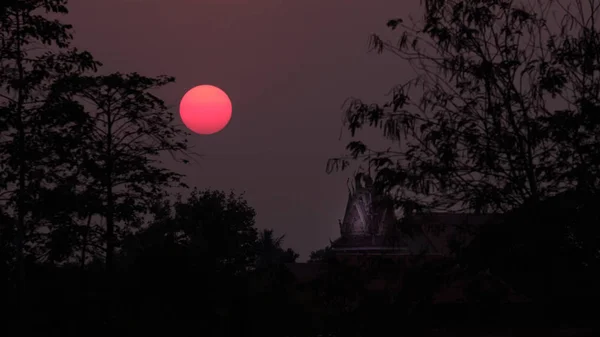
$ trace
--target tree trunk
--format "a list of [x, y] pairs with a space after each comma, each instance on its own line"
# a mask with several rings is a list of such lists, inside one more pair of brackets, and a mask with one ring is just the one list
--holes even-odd
[[19, 176], [17, 198], [17, 231], [16, 239], [17, 287], [17, 296], [19, 316], [22, 317], [24, 306], [23, 302], [24, 298], [25, 276], [24, 246], [25, 238], [25, 216], [26, 170], [26, 166], [25, 154], [26, 150], [25, 141], [25, 127], [23, 121], [23, 110], [24, 96], [23, 89], [24, 73], [23, 62], [21, 52], [21, 12], [17, 10], [15, 21], [16, 21], [17, 47], [16, 63], [19, 75], [18, 81], [17, 100], [16, 112], [17, 116], [16, 124], [18, 135]]
[[[114, 266], [114, 249], [115, 245], [114, 238], [114, 226], [113, 209], [114, 205], [112, 189], [111, 187], [107, 187], [107, 199], [106, 230], [106, 269], [109, 274], [113, 272]], [[110, 177], [108, 180], [110, 181]]]
[[107, 296], [106, 321], [109, 326], [112, 326], [114, 316], [113, 313], [116, 307], [114, 269], [115, 232], [114, 225], [114, 209], [112, 172], [113, 170], [112, 145], [112, 119], [110, 102], [107, 103], [107, 139], [105, 164], [106, 172], [105, 179], [105, 190], [107, 199], [106, 220], [106, 255], [105, 259], [106, 275], [106, 284]]
[[115, 246], [114, 229], [114, 212], [113, 214], [114, 205], [112, 185], [112, 129], [111, 110], [110, 101], [107, 108], [107, 138], [106, 161], [106, 178], [105, 187], [107, 195], [106, 226], [106, 269], [108, 274], [110, 275], [114, 268], [114, 250]]
[[88, 215], [87, 225], [84, 233], [81, 251], [80, 264], [80, 268], [79, 301], [79, 305], [78, 318], [79, 322], [85, 322], [87, 318], [88, 296], [88, 276], [86, 273], [85, 266], [87, 255], [87, 250], [89, 234], [91, 229], [91, 222], [92, 214]]
[[81, 251], [80, 266], [81, 271], [85, 270], [85, 265], [87, 254], [87, 249], [89, 234], [91, 227], [91, 219], [92, 215], [90, 214], [88, 217], [87, 225], [84, 233]]

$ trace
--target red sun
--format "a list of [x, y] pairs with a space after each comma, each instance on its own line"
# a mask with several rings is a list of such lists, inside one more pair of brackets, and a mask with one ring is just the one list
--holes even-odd
[[208, 135], [216, 133], [222, 130], [227, 125], [231, 118], [232, 110], [232, 104], [228, 96], [223, 90], [211, 85], [200, 85], [189, 90], [182, 98], [180, 104], [180, 115], [184, 124], [192, 131], [198, 134], [204, 135]]

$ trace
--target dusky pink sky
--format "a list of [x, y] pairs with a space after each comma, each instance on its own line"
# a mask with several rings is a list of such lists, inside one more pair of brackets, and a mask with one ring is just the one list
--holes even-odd
[[106, 0], [100, 1], [70, 0], [70, 14], [64, 19], [75, 26], [76, 47], [87, 49], [105, 64], [104, 71], [136, 72], [151, 76], [163, 74], [175, 76], [178, 81], [157, 93], [177, 112], [178, 101], [186, 91], [199, 84], [211, 84], [222, 88], [232, 100], [234, 108], [233, 118], [224, 130], [211, 136], [193, 136], [188, 140], [203, 157], [198, 164], [174, 168], [187, 175], [187, 182], [192, 186], [245, 192], [245, 199], [257, 210], [257, 228], [273, 228], [278, 235], [286, 234], [284, 245], [301, 253], [300, 261], [306, 260], [310, 252], [325, 246], [339, 235], [338, 219], [342, 219], [348, 192], [346, 181], [351, 172], [328, 175], [324, 171], [327, 159], [343, 152], [349, 136], [339, 139], [341, 126], [341, 105], [350, 96], [381, 102], [392, 86], [405, 81], [410, 68], [392, 55], [368, 53], [368, 36], [372, 33], [387, 33], [386, 20], [418, 12], [420, 0]]

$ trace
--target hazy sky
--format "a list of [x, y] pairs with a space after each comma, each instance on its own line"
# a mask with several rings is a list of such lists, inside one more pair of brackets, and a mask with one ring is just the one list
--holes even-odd
[[392, 86], [406, 79], [407, 66], [393, 56], [367, 53], [367, 39], [370, 33], [386, 33], [386, 20], [418, 11], [419, 0], [70, 0], [70, 15], [64, 20], [75, 25], [76, 47], [87, 49], [105, 65], [105, 71], [136, 72], [151, 76], [163, 74], [175, 76], [178, 81], [158, 93], [170, 105], [177, 106], [179, 100], [188, 89], [201, 84], [216, 85], [227, 92], [234, 104], [231, 123], [219, 134], [207, 136], [192, 135], [190, 141], [204, 157], [198, 165], [175, 168], [188, 175], [187, 182], [192, 186], [245, 192], [246, 200], [257, 210], [257, 227], [272, 228], [279, 234], [286, 234], [285, 245], [299, 252], [301, 261], [306, 260], [310, 251], [321, 248], [340, 235], [337, 219], [342, 218], [347, 197], [346, 180], [351, 172], [329, 175], [325, 173], [326, 159], [343, 152], [348, 136], [339, 141], [342, 102], [350, 96], [381, 102]]

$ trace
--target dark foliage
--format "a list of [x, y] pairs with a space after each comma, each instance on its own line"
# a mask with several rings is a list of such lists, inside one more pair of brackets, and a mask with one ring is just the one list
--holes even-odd
[[327, 262], [333, 258], [334, 256], [330, 246], [326, 246], [328, 247], [311, 252], [308, 263], [309, 262]]
[[390, 100], [383, 104], [370, 104], [354, 98], [348, 102], [344, 123], [353, 136], [364, 127], [381, 128], [384, 137], [392, 143], [391, 148], [378, 150], [359, 140], [348, 143], [349, 156], [330, 160], [327, 171], [348, 167], [350, 160], [364, 160], [377, 173], [376, 181], [382, 190], [395, 196], [399, 206], [414, 209], [416, 205], [425, 210], [459, 210], [479, 212], [504, 212], [573, 188], [598, 188], [598, 121], [595, 117], [598, 103], [598, 54], [598, 33], [594, 23], [599, 12], [598, 1], [575, 1], [576, 6], [565, 8], [559, 1], [525, 2], [506, 0], [431, 0], [425, 2], [425, 14], [422, 20], [410, 25], [401, 20], [391, 20], [387, 26], [402, 31], [397, 43], [386, 41], [375, 35], [370, 39], [374, 51], [393, 53], [413, 66], [417, 77], [392, 89]]
[[[371, 47], [378, 53], [392, 53], [412, 66], [416, 77], [391, 89], [389, 100], [380, 105], [350, 98], [347, 103], [343, 122], [353, 138], [347, 145], [347, 155], [327, 161], [327, 172], [345, 170], [354, 162], [361, 165], [357, 175], [374, 172], [376, 186], [380, 193], [390, 195], [404, 215], [419, 212], [463, 212], [504, 214], [503, 221], [486, 229], [459, 257], [459, 265], [449, 274], [474, 279], [489, 275], [499, 283], [505, 282], [534, 303], [529, 309], [535, 317], [550, 317], [557, 322], [578, 317], [589, 317], [589, 306], [597, 301], [600, 266], [598, 219], [593, 209], [598, 200], [600, 170], [599, 161], [598, 122], [599, 90], [598, 18], [600, 4], [596, 1], [426, 0], [422, 20], [410, 22], [404, 18], [388, 20], [387, 26], [399, 34], [398, 41], [387, 41], [376, 35], [371, 36]], [[359, 137], [363, 128], [378, 128], [391, 147], [380, 149], [372, 147]], [[481, 294], [481, 285], [463, 281], [480, 303], [508, 294]], [[451, 310], [463, 316], [475, 317], [472, 311]], [[440, 278], [441, 287], [453, 278]]]

